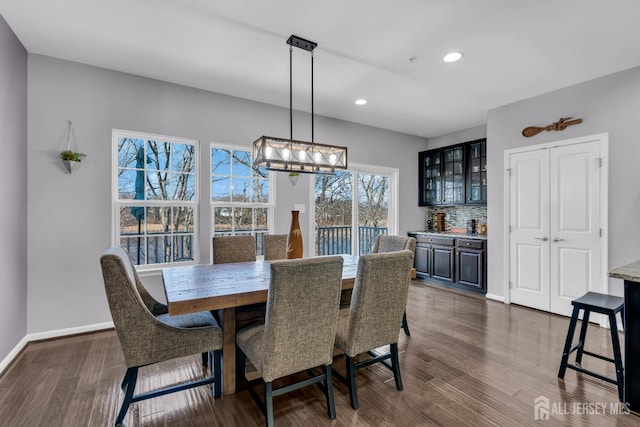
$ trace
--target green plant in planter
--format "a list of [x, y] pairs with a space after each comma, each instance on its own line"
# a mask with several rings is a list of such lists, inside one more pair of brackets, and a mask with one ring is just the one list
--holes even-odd
[[85, 157], [86, 159], [87, 155], [83, 153], [77, 152], [73, 152], [70, 150], [66, 150], [60, 153], [60, 159], [70, 161], [81, 162]]

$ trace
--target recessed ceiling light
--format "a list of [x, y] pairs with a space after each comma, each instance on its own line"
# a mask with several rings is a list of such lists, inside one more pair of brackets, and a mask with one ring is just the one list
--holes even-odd
[[461, 59], [463, 55], [461, 52], [452, 52], [444, 56], [443, 61], [446, 62], [453, 62], [457, 61]]
[[356, 105], [363, 105], [367, 104], [367, 100], [365, 99], [357, 99], [355, 102]]

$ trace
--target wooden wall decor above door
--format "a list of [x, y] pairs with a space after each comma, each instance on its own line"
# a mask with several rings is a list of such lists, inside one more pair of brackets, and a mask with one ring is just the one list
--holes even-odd
[[582, 123], [582, 119], [576, 119], [570, 121], [571, 117], [567, 118], [560, 118], [559, 121], [553, 123], [544, 127], [537, 127], [533, 126], [523, 129], [522, 135], [526, 137], [530, 137], [534, 136], [543, 131], [550, 131], [552, 130], [557, 131], [561, 131], [565, 129], [569, 126], [577, 124]]

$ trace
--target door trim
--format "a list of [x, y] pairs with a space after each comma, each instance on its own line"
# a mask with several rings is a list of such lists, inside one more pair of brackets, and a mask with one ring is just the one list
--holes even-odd
[[600, 205], [601, 227], [602, 232], [601, 241], [601, 288], [603, 293], [609, 294], [608, 273], [608, 210], [609, 205], [608, 188], [609, 175], [608, 171], [609, 153], [609, 133], [601, 133], [592, 135], [550, 142], [505, 150], [503, 162], [503, 198], [503, 249], [504, 269], [503, 273], [504, 295], [504, 304], [510, 304], [510, 262], [509, 264], [510, 236], [509, 212], [510, 206], [510, 158], [512, 154], [578, 144], [595, 141], [599, 142], [601, 163], [600, 186], [601, 201]]

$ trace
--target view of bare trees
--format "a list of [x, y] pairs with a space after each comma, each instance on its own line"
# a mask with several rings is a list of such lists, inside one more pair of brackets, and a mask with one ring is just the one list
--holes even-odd
[[388, 189], [389, 184], [386, 176], [359, 173], [358, 176], [358, 203], [359, 225], [364, 226], [372, 226], [377, 227], [384, 226], [388, 226]]
[[[195, 145], [122, 137], [118, 141], [118, 173], [119, 195], [120, 200], [163, 201], [175, 201], [174, 206], [158, 205], [133, 205], [120, 211], [120, 232], [121, 236], [133, 234], [138, 236], [134, 242], [135, 250], [132, 254], [138, 263], [170, 262], [178, 257], [190, 257], [194, 218], [194, 210], [192, 206], [179, 204], [195, 200]], [[156, 238], [142, 238], [151, 234], [156, 234]], [[153, 258], [145, 252], [152, 252], [156, 254]], [[146, 262], [140, 258], [146, 255]]]
[[253, 169], [252, 153], [248, 151], [233, 150], [214, 148], [212, 152], [212, 202], [229, 203], [228, 206], [214, 207], [214, 229], [215, 233], [237, 232], [257, 230], [266, 230], [268, 208], [248, 208], [237, 206], [238, 203], [267, 203], [269, 199], [269, 187], [268, 170], [263, 168]]
[[316, 175], [315, 202], [316, 222], [319, 227], [326, 226], [350, 225], [352, 217], [352, 175], [348, 172], [337, 172], [332, 175]]
[[[319, 227], [328, 226], [339, 226], [350, 225], [352, 221], [353, 174], [348, 172], [338, 172], [333, 175], [316, 175], [315, 199], [316, 207], [316, 222]], [[357, 189], [358, 199], [358, 220], [360, 226], [387, 226], [388, 194], [388, 177], [380, 175], [357, 173], [358, 185]]]

